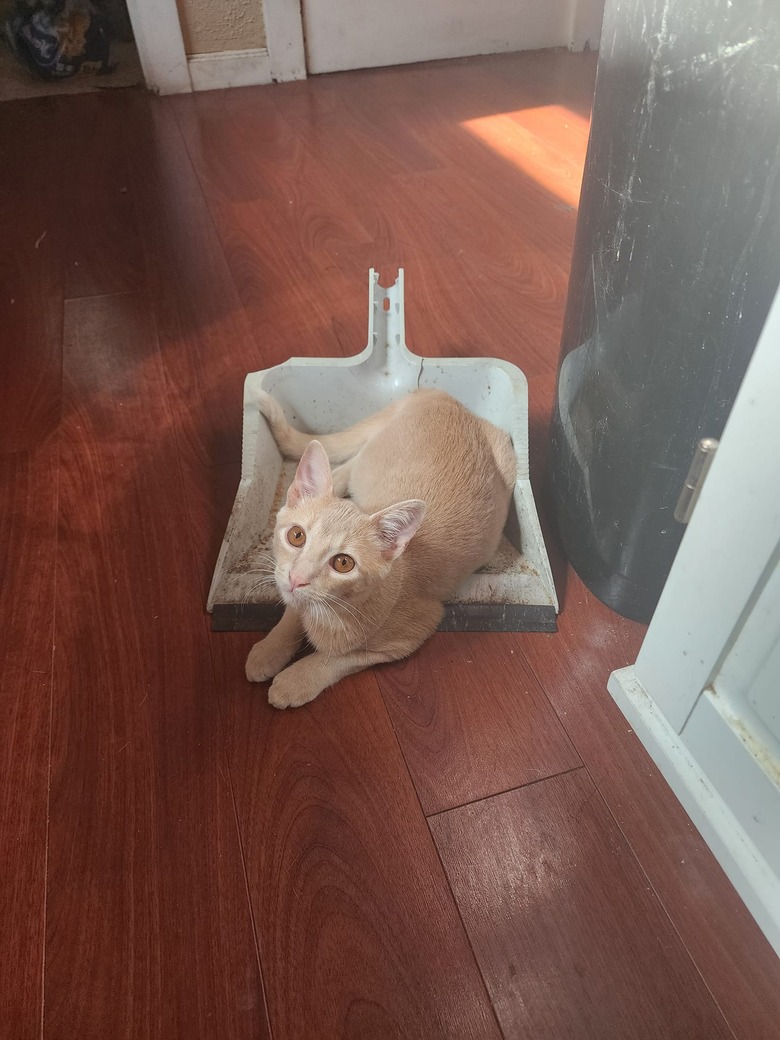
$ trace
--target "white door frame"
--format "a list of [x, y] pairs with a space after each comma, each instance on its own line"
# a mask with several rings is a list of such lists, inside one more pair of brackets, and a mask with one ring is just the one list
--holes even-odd
[[175, 0], [127, 0], [128, 11], [143, 72], [147, 87], [156, 93], [165, 94], [188, 92], [192, 90], [178, 12]]
[[160, 94], [182, 93], [197, 90], [278, 82], [306, 78], [305, 54], [300, 0], [264, 0], [263, 6], [267, 45], [263, 48], [186, 56], [176, 0], [127, 0], [129, 14], [146, 83], [150, 90]]
[[307, 73], [302, 16], [302, 0], [263, 0], [264, 20], [272, 79], [276, 82], [304, 79]]
[[758, 813], [752, 820], [742, 816], [744, 806], [758, 800], [764, 783], [764, 801], [776, 805], [777, 796], [760, 749], [755, 748], [741, 716], [730, 717], [718, 693], [718, 678], [726, 658], [779, 565], [780, 534], [780, 295], [778, 291], [727, 423], [719, 447], [634, 666], [612, 673], [608, 688], [775, 949], [780, 953], [780, 877], [759, 851], [754, 821], [780, 828], [780, 814]]

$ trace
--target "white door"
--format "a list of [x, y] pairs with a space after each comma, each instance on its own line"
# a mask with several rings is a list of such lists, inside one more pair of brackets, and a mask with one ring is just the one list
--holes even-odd
[[308, 73], [322, 73], [471, 55], [563, 46], [578, 50], [598, 47], [605, 0], [392, 0], [302, 0]]
[[780, 950], [780, 298], [778, 292], [724, 432], [721, 443], [634, 667], [612, 674], [610, 690], [776, 950]]
[[780, 570], [775, 561], [766, 584], [749, 610], [731, 647], [708, 687], [698, 698], [682, 731], [688, 749], [710, 779], [712, 785], [740, 822], [747, 836], [775, 876], [780, 878], [780, 791], [778, 771], [780, 759]]

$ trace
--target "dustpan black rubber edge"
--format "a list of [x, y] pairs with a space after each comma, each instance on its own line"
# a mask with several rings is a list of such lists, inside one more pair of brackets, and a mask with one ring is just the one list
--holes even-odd
[[[444, 614], [438, 630], [453, 632], [557, 632], [556, 609], [552, 606], [521, 604], [500, 604], [457, 603], [446, 605]], [[280, 607], [261, 604], [250, 604], [217, 603], [213, 605], [211, 627], [213, 631], [267, 631], [280, 619], [282, 612]]]

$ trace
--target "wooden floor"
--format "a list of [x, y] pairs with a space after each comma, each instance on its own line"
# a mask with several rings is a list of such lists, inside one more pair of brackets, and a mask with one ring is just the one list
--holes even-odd
[[[634, 659], [643, 630], [602, 608], [563, 565], [548, 523], [543, 490], [544, 455], [595, 66], [593, 57], [550, 52], [320, 77], [304, 83], [159, 100], [131, 91], [0, 105], [0, 660], [0, 930], [0, 1034], [4, 1040], [277, 1040], [521, 1038], [548, 1040], [769, 1040], [780, 1036], [780, 973], [774, 956], [606, 692], [608, 672]], [[399, 264], [407, 269], [408, 344], [420, 355], [500, 355], [522, 366], [530, 381], [533, 476], [564, 608], [557, 635], [437, 635], [411, 660], [353, 676], [304, 709], [278, 714], [242, 675], [251, 634], [211, 634], [203, 601], [238, 479], [243, 375], [298, 354], [350, 355], [365, 346], [367, 268], [374, 264], [391, 281]]]

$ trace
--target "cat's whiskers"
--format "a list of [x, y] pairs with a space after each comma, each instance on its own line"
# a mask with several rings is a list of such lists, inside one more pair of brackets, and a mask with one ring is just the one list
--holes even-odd
[[363, 620], [369, 624], [372, 620], [360, 608], [353, 603], [348, 603], [344, 600], [330, 593], [324, 593], [328, 599], [334, 602], [338, 606], [342, 606], [360, 628], [365, 639], [366, 630], [363, 625]]
[[255, 576], [254, 581], [274, 581], [275, 579], [274, 572], [269, 570], [270, 571], [261, 571], [249, 572]]
[[330, 661], [333, 654], [334, 646], [333, 637], [327, 622], [327, 617], [321, 607], [325, 605], [316, 599], [309, 599], [308, 604], [315, 614], [315, 621], [318, 627], [318, 631], [322, 632], [323, 637], [327, 635], [329, 637], [328, 644], [326, 651], [326, 660]]
[[273, 571], [275, 564], [275, 560], [272, 554], [263, 553], [255, 556], [252, 561], [252, 565], [246, 568], [248, 573], [260, 573]]
[[254, 559], [259, 559], [274, 560], [274, 554], [272, 550], [256, 549], [250, 556]]
[[362, 632], [365, 644], [367, 650], [367, 638], [366, 631], [361, 618], [371, 625], [371, 619], [363, 612], [353, 605], [339, 600], [341, 606], [349, 613]]
[[[347, 603], [335, 596], [326, 592], [323, 592], [319, 595], [330, 604], [334, 604], [345, 609], [351, 615], [351, 619], [358, 625], [362, 634], [364, 647], [368, 651], [368, 642], [365, 628], [360, 619], [361, 615], [367, 622], [370, 619], [362, 612], [352, 605]], [[348, 634], [344, 625], [343, 620], [333, 606], [329, 606], [341, 624], [348, 639]]]
[[[258, 578], [251, 584], [242, 597], [242, 602], [249, 602], [262, 588], [277, 588], [275, 579], [270, 575], [265, 575]], [[277, 599], [282, 598], [277, 596]]]
[[[274, 575], [275, 569], [275, 562], [272, 552], [260, 550], [253, 553], [253, 561], [256, 565], [251, 567], [247, 573], [254, 579], [242, 598], [242, 602], [249, 602], [261, 589], [277, 586]], [[281, 597], [276, 597], [277, 601], [281, 601]]]
[[320, 600], [322, 607], [328, 612], [334, 616], [340, 625], [343, 633], [346, 640], [349, 641], [349, 635], [343, 621], [333, 607], [328, 603], [326, 598], [322, 597]]
[[323, 592], [322, 595], [329, 600], [348, 611], [356, 620], [361, 617], [368, 621], [370, 620], [367, 615], [354, 605], [347, 602], [331, 593]]
[[328, 615], [330, 610], [332, 614], [332, 608], [323, 600], [318, 597], [314, 600], [317, 611], [317, 615], [320, 627], [323, 633], [328, 635], [328, 656], [329, 660], [333, 655], [336, 645], [336, 641], [334, 637], [333, 626]]

